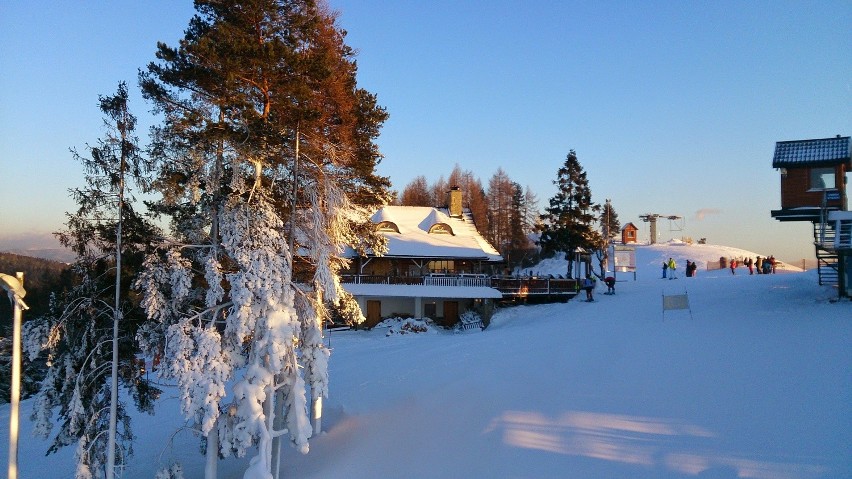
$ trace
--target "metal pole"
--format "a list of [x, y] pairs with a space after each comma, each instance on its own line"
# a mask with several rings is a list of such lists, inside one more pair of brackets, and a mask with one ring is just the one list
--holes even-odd
[[[17, 296], [14, 300], [13, 333], [13, 351], [10, 406], [9, 451], [8, 479], [17, 479], [18, 438], [19, 426], [19, 411], [21, 376], [21, 338], [22, 304]], [[22, 289], [23, 285], [24, 276], [23, 272], [17, 272], [16, 277]]]

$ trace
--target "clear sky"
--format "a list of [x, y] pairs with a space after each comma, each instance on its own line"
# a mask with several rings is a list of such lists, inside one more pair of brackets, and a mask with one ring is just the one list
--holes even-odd
[[[640, 240], [648, 240], [648, 227], [638, 216], [647, 213], [683, 216], [682, 224], [659, 223], [660, 240], [685, 236], [777, 256], [788, 261], [814, 257], [810, 223], [780, 223], [770, 218], [770, 210], [780, 208], [779, 175], [770, 165], [776, 141], [852, 135], [852, 1], [811, 2], [680, 2], [412, 1], [329, 0], [348, 36], [348, 44], [358, 50], [359, 85], [377, 94], [390, 115], [378, 143], [386, 157], [378, 169], [400, 190], [418, 174], [432, 181], [448, 176], [456, 164], [475, 173], [484, 183], [501, 167], [513, 180], [537, 192], [542, 208], [555, 191], [552, 181], [570, 149], [574, 149], [589, 178], [594, 201], [602, 203], [609, 197], [622, 223], [633, 222], [640, 227]], [[82, 172], [67, 150], [94, 142], [104, 134], [96, 97], [114, 92], [118, 81], [128, 82], [143, 144], [152, 118], [136, 87], [136, 71], [152, 60], [157, 40], [175, 45], [193, 11], [191, 1], [153, 0], [86, 3], [33, 1], [0, 3], [0, 201], [11, 206], [0, 209], [0, 237], [19, 237], [58, 230], [72, 205], [66, 189], [80, 185]]]

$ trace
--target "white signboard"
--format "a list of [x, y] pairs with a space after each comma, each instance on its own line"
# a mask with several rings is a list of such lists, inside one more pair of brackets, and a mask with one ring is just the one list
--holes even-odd
[[616, 272], [622, 272], [635, 271], [636, 267], [635, 246], [618, 245], [614, 245], [614, 261], [613, 265]]

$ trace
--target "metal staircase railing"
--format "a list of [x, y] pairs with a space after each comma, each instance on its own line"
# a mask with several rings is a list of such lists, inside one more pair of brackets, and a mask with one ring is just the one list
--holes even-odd
[[839, 286], [839, 257], [834, 248], [836, 233], [833, 223], [826, 221], [819, 223], [814, 222], [814, 234], [819, 284], [822, 285]]

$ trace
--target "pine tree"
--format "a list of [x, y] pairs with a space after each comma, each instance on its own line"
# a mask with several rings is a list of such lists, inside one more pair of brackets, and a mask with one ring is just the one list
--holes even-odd
[[[322, 346], [320, 326], [325, 317], [325, 302], [338, 302], [343, 296], [338, 273], [345, 264], [340, 245], [347, 244], [381, 253], [385, 245], [368, 220], [371, 213], [390, 198], [387, 179], [374, 174], [381, 156], [373, 141], [387, 115], [373, 95], [356, 87], [354, 55], [328, 8], [313, 1], [244, 0], [196, 1], [197, 12], [178, 49], [159, 44], [157, 58], [140, 77], [145, 94], [166, 117], [157, 131], [155, 154], [160, 164], [157, 188], [164, 195], [156, 210], [172, 219], [174, 242], [146, 260], [146, 270], [136, 285], [143, 291], [146, 310], [156, 324], [139, 335], [149, 355], [163, 354], [166, 364], [161, 373], [177, 382], [183, 396], [183, 411], [207, 438], [208, 477], [214, 475], [216, 453], [243, 455], [253, 445], [259, 449], [246, 476], [278, 474], [278, 440], [284, 433], [299, 450], [307, 452], [311, 429], [307, 413], [307, 386], [315, 404], [327, 391], [327, 350]], [[225, 382], [236, 377], [232, 400], [228, 406]], [[225, 408], [233, 408], [235, 415], [221, 415]]]
[[598, 243], [599, 234], [591, 227], [596, 219], [595, 212], [600, 208], [592, 201], [586, 173], [578, 161], [575, 151], [571, 150], [567, 156], [565, 163], [558, 170], [557, 179], [552, 182], [557, 186], [557, 192], [549, 201], [549, 205], [541, 216], [542, 222], [540, 244], [545, 254], [564, 252], [568, 261], [568, 274], [571, 278], [576, 248], [594, 249]]
[[[140, 409], [151, 410], [151, 401], [158, 393], [143, 376], [135, 360], [134, 334], [144, 319], [138, 306], [128, 295], [128, 286], [134, 270], [139, 267], [146, 247], [157, 234], [157, 230], [133, 210], [132, 184], [145, 187], [149, 164], [140, 154], [134, 134], [136, 120], [127, 108], [128, 94], [125, 84], [121, 82], [115, 95], [100, 98], [100, 109], [106, 116], [107, 136], [89, 149], [89, 158], [72, 151], [85, 168], [87, 187], [70, 191], [79, 206], [77, 213], [69, 214], [65, 230], [57, 234], [61, 243], [76, 252], [78, 258], [72, 266], [77, 284], [69, 291], [53, 298], [49, 313], [26, 325], [31, 358], [42, 350], [47, 352], [48, 369], [33, 410], [37, 434], [49, 436], [55, 421], [51, 419], [54, 408], [59, 412], [59, 429], [48, 452], [76, 442], [77, 478], [112, 477], [111, 445], [118, 445], [117, 464], [123, 464], [132, 453], [130, 422], [125, 405], [117, 401], [117, 380], [130, 390]], [[111, 431], [119, 435], [112, 441]]]

